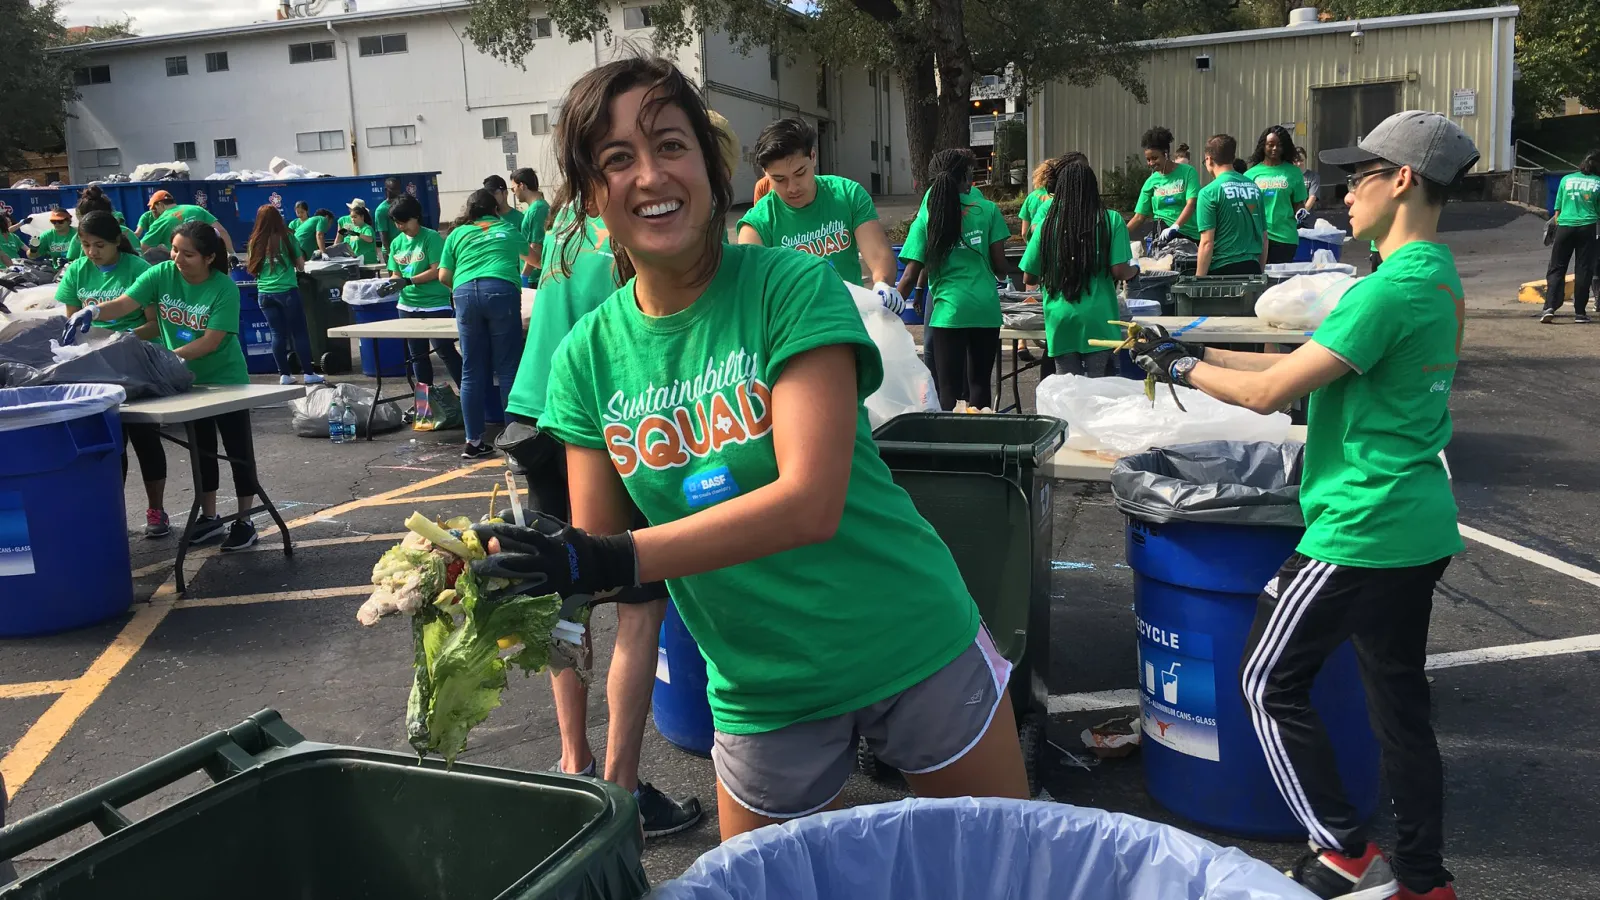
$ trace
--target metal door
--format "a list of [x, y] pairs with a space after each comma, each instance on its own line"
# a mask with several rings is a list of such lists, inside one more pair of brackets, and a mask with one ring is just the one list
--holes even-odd
[[[1386, 118], [1399, 111], [1402, 81], [1312, 89], [1313, 147], [1322, 150], [1353, 145]], [[1341, 199], [1344, 192], [1344, 173], [1336, 167], [1318, 164], [1326, 199]]]

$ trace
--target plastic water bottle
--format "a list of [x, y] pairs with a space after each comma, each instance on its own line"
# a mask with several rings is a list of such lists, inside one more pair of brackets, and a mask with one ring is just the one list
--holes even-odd
[[328, 424], [329, 438], [332, 443], [341, 444], [346, 441], [341, 406], [335, 399], [330, 405], [328, 415]]
[[357, 427], [356, 418], [353, 407], [349, 405], [344, 405], [341, 422], [342, 424], [343, 442], [353, 442], [357, 440]]

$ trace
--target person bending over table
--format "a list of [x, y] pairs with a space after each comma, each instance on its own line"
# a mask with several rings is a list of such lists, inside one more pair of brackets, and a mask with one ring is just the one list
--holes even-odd
[[322, 383], [326, 379], [312, 370], [314, 357], [302, 299], [298, 286], [298, 277], [304, 268], [304, 259], [298, 242], [291, 234], [277, 209], [270, 204], [263, 204], [258, 208], [252, 233], [247, 244], [245, 270], [257, 279], [259, 304], [271, 327], [273, 357], [283, 385], [295, 383], [289, 357], [291, 347], [299, 360], [306, 384]]
[[[541, 428], [566, 445], [574, 525], [537, 513], [531, 526], [479, 526], [492, 555], [474, 565], [481, 574], [513, 579], [512, 592], [535, 590], [582, 598], [665, 580], [708, 665], [722, 837], [834, 807], [853, 766], [858, 733], [923, 796], [1026, 796], [1026, 778], [1006, 683], [1009, 665], [994, 651], [951, 555], [876, 454], [862, 402], [882, 381], [882, 363], [843, 284], [829, 266], [806, 255], [750, 245], [724, 245], [720, 221], [733, 202], [729, 175], [716, 159], [716, 133], [695, 84], [664, 60], [627, 59], [590, 70], [570, 89], [557, 138], [557, 157], [580, 219], [601, 218], [628, 283], [575, 326], [555, 355]], [[656, 633], [619, 631], [610, 678], [656, 668]], [[629, 533], [630, 498], [652, 524]], [[611, 717], [643, 724], [643, 710], [611, 707]]]
[[1220, 134], [1210, 138], [1205, 146], [1204, 164], [1213, 178], [1199, 193], [1196, 216], [1201, 233], [1196, 272], [1196, 277], [1262, 274], [1268, 253], [1268, 236], [1262, 194], [1256, 183], [1237, 171], [1235, 166], [1237, 142], [1232, 136]]
[[[398, 316], [403, 319], [454, 319], [450, 289], [438, 279], [445, 241], [438, 232], [422, 225], [422, 210], [420, 202], [410, 195], [402, 195], [391, 204], [389, 213], [398, 231], [390, 247], [387, 264], [392, 282], [380, 291], [386, 294], [398, 293]], [[432, 340], [407, 338], [407, 354], [411, 359], [413, 379], [419, 384], [434, 385], [434, 371], [429, 356], [431, 351], [438, 354], [459, 389], [463, 376], [462, 358], [453, 339]]]
[[[1158, 379], [1193, 387], [1225, 402], [1268, 414], [1309, 393], [1300, 502], [1307, 528], [1295, 552], [1262, 590], [1241, 667], [1241, 688], [1279, 790], [1311, 837], [1311, 848], [1290, 873], [1318, 897], [1390, 897], [1406, 900], [1456, 900], [1443, 861], [1443, 772], [1430, 718], [1430, 690], [1424, 668], [1434, 589], [1453, 556], [1463, 549], [1448, 472], [1440, 456], [1452, 434], [1449, 399], [1458, 364], [1465, 316], [1464, 295], [1453, 256], [1436, 233], [1448, 190], [1480, 157], [1470, 138], [1454, 123], [1439, 114], [1409, 110], [1383, 120], [1354, 147], [1322, 152], [1321, 162], [1350, 171], [1346, 200], [1353, 237], [1377, 241], [1385, 260], [1381, 270], [1355, 283], [1309, 341], [1288, 355], [1234, 352], [1196, 346], [1149, 329], [1135, 346], [1135, 360]], [[1312, 681], [1328, 656], [1348, 638], [1354, 646], [1395, 812], [1398, 838], [1391, 864], [1369, 837], [1368, 827], [1341, 788], [1332, 747], [1310, 700]]]
[[224, 265], [231, 261], [226, 257], [236, 252], [231, 237], [227, 231], [207, 209], [196, 205], [177, 204], [171, 194], [163, 189], [151, 196], [150, 209], [156, 213], [156, 218], [141, 237], [141, 249], [146, 252], [147, 261], [157, 262], [148, 251], [170, 251], [172, 247], [171, 236], [184, 224], [195, 222], [208, 224], [218, 234], [225, 248]]
[[[302, 259], [309, 260], [324, 252], [327, 247], [327, 232], [334, 227], [334, 217], [332, 212], [325, 208], [318, 208], [314, 214], [310, 214], [292, 224], [292, 228]], [[297, 205], [297, 216], [307, 204], [302, 202]]]
[[1153, 219], [1159, 229], [1158, 238], [1164, 241], [1178, 235], [1197, 241], [1201, 238], [1194, 219], [1196, 201], [1200, 190], [1198, 173], [1187, 161], [1177, 162], [1171, 155], [1173, 136], [1170, 130], [1162, 126], [1155, 126], [1145, 132], [1140, 141], [1144, 157], [1152, 171], [1141, 189], [1133, 218], [1126, 223], [1130, 235], [1142, 235], [1145, 224]]
[[478, 459], [492, 455], [495, 450], [483, 441], [485, 422], [484, 396], [498, 384], [504, 402], [509, 402], [523, 343], [521, 304], [522, 237], [516, 226], [502, 215], [496, 195], [486, 188], [473, 191], [444, 243], [439, 272], [440, 281], [452, 289], [462, 357], [461, 397], [466, 436], [463, 459]]
[[[245, 358], [237, 335], [240, 315], [239, 289], [229, 274], [228, 252], [220, 235], [209, 223], [193, 221], [182, 224], [171, 235], [172, 259], [146, 269], [121, 297], [83, 309], [69, 318], [64, 340], [86, 331], [96, 319], [115, 320], [145, 308], [155, 307], [163, 344], [186, 362], [198, 385], [236, 385], [249, 383]], [[190, 543], [203, 543], [226, 535], [220, 550], [233, 552], [254, 545], [259, 538], [247, 511], [255, 506], [254, 453], [249, 409], [197, 420], [194, 431], [195, 445], [191, 450], [199, 460], [202, 483], [196, 486], [202, 511], [188, 537]], [[215, 512], [219, 470], [216, 454], [219, 434], [229, 456], [239, 509], [231, 525]]]

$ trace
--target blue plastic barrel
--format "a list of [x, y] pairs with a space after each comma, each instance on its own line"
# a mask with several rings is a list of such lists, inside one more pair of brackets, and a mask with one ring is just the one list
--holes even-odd
[[[362, 338], [360, 342], [360, 354], [363, 374], [370, 377], [404, 377], [406, 373], [405, 359], [406, 355], [405, 341], [400, 339], [384, 339]], [[349, 307], [355, 324], [369, 324], [382, 321], [398, 319], [397, 300], [387, 300], [376, 303], [354, 304]]]
[[673, 746], [695, 755], [709, 758], [713, 741], [713, 724], [708, 700], [706, 663], [694, 639], [682, 621], [674, 603], [670, 602], [660, 633], [656, 681], [652, 698], [652, 716], [657, 729]]
[[[1147, 791], [1158, 803], [1185, 818], [1224, 833], [1259, 838], [1296, 838], [1306, 834], [1276, 788], [1242, 695], [1239, 671], [1260, 591], [1293, 552], [1302, 529], [1189, 522], [1150, 524], [1129, 518], [1126, 555], [1134, 574], [1135, 608], [1139, 631], [1139, 675], [1144, 736], [1142, 752]], [[1311, 699], [1333, 743], [1345, 792], [1364, 819], [1375, 811], [1379, 790], [1379, 751], [1368, 722], [1365, 697], [1353, 649], [1347, 641], [1332, 654], [1314, 682]]]
[[116, 386], [89, 384], [0, 389], [0, 638], [52, 633], [93, 624], [125, 612], [134, 601], [121, 470], [122, 434], [117, 406], [124, 392]]
[[1335, 241], [1323, 241], [1300, 237], [1295, 256], [1293, 262], [1311, 262], [1317, 250], [1329, 250], [1336, 261], [1342, 257], [1343, 238]]
[[241, 268], [235, 268], [231, 274], [240, 290], [240, 316], [238, 336], [247, 362], [247, 371], [251, 374], [278, 374], [277, 366], [272, 353], [273, 331], [259, 304], [258, 284]]

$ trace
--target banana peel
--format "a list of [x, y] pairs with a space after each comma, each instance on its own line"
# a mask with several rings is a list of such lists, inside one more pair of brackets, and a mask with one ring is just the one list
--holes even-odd
[[[1089, 345], [1118, 351], [1131, 349], [1143, 329], [1141, 325], [1135, 322], [1127, 322], [1116, 320], [1108, 320], [1108, 324], [1115, 325], [1126, 329], [1126, 337], [1121, 341], [1113, 341], [1094, 339], [1088, 341]], [[1154, 408], [1157, 382], [1154, 375], [1146, 375], [1144, 393]], [[1178, 409], [1183, 412], [1188, 412], [1179, 399], [1173, 384], [1168, 382], [1169, 393]]]

